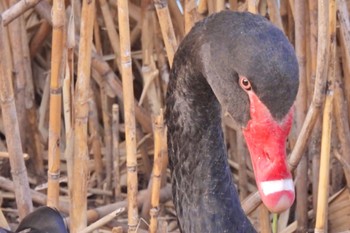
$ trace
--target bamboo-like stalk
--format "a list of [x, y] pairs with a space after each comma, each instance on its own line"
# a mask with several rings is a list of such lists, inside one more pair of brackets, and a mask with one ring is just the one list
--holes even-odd
[[27, 10], [33, 7], [41, 1], [42, 0], [23, 0], [19, 1], [14, 5], [10, 8], [1, 13], [2, 22], [1, 22], [3, 26], [5, 26], [11, 22]]
[[271, 223], [268, 209], [262, 204], [261, 203], [258, 209], [259, 213], [259, 220], [260, 232], [272, 232], [271, 225]]
[[317, 202], [317, 208], [315, 229], [315, 233], [328, 232], [327, 220], [328, 210], [329, 181], [331, 140], [332, 122], [333, 109], [334, 89], [335, 74], [336, 62], [337, 57], [336, 56], [336, 5], [335, 0], [329, 0], [329, 34], [328, 39], [330, 42], [330, 52], [329, 73], [328, 71], [329, 78], [329, 82], [323, 115], [322, 132], [321, 152], [320, 165], [320, 177], [323, 177], [319, 181], [318, 197]]
[[106, 181], [106, 186], [107, 190], [111, 190], [112, 188], [112, 171], [113, 167], [112, 150], [112, 127], [111, 120], [112, 122], [111, 116], [109, 100], [108, 96], [104, 93], [103, 88], [100, 93], [101, 97], [102, 118], [103, 118], [104, 133], [105, 151], [104, 155], [106, 162], [105, 161]]
[[113, 160], [115, 165], [114, 166], [114, 187], [115, 189], [114, 194], [116, 198], [116, 199], [120, 198], [121, 193], [120, 174], [120, 164], [119, 143], [119, 115], [119, 105], [113, 103], [112, 108], [112, 128], [113, 148]]
[[187, 34], [193, 26], [198, 19], [196, 1], [192, 0], [185, 0], [184, 3], [184, 13], [185, 29], [185, 33]]
[[62, 63], [64, 50], [65, 40], [64, 32], [65, 24], [65, 5], [64, 0], [54, 0], [52, 11], [53, 28], [51, 60], [51, 72], [50, 95], [49, 129], [49, 143], [48, 156], [49, 160], [48, 165], [48, 192], [47, 190], [48, 200], [47, 205], [58, 209], [59, 191], [60, 163], [60, 142], [61, 120], [61, 99], [62, 93], [61, 80], [63, 76], [62, 73], [65, 67]]
[[153, 169], [152, 186], [151, 203], [150, 218], [151, 216], [150, 223], [149, 233], [156, 233], [158, 224], [159, 204], [160, 191], [161, 183], [161, 178], [163, 162], [163, 158], [166, 154], [167, 147], [166, 146], [166, 133], [163, 116], [162, 110], [160, 114], [154, 120], [153, 126], [154, 128], [154, 164]]
[[[337, 12], [340, 28], [340, 42], [342, 50], [342, 55], [343, 59], [342, 60], [344, 73], [346, 77], [349, 76], [350, 70], [350, 23], [349, 14], [346, 1], [342, 0], [338, 0], [340, 1], [337, 1], [337, 8], [338, 12]], [[350, 93], [349, 95], [350, 87], [350, 83], [349, 79], [345, 78], [344, 81], [344, 89], [348, 107], [348, 115], [350, 115]], [[347, 159], [349, 162], [349, 159], [350, 155], [344, 155], [348, 157]]]
[[[178, 6], [176, 1], [167, 1], [169, 10], [171, 17], [174, 29], [174, 30], [176, 33], [177, 38], [179, 38], [179, 40], [184, 37], [185, 33], [184, 19], [183, 15]], [[156, 25], [159, 26], [159, 19], [156, 19], [158, 24]]]
[[5, 230], [10, 230], [9, 224], [8, 223], [1, 209], [0, 210], [0, 227], [7, 229]]
[[[269, 10], [271, 21], [280, 29], [284, 32], [284, 30], [280, 13], [277, 1], [275, 0], [267, 0], [267, 3]], [[296, 24], [297, 26], [297, 23]]]
[[142, 7], [142, 33], [141, 37], [142, 47], [142, 59], [143, 63], [142, 68], [143, 79], [144, 85], [141, 97], [139, 103], [140, 105], [144, 96], [147, 96], [148, 103], [151, 110], [151, 114], [155, 115], [159, 114], [160, 108], [160, 96], [158, 93], [156, 83], [155, 81], [159, 74], [158, 70], [156, 69], [154, 60], [153, 55], [154, 45], [153, 40], [154, 42], [154, 30], [153, 25], [154, 27], [153, 19], [152, 15], [154, 11], [149, 10], [150, 7], [148, 2], [146, 5]]
[[208, 11], [207, 0], [200, 0], [198, 4], [198, 8], [197, 10], [199, 14], [203, 14]]
[[135, 115], [132, 74], [130, 51], [130, 37], [128, 1], [126, 0], [118, 0], [118, 20], [120, 32], [120, 37], [121, 59], [120, 57], [122, 71], [124, 110], [125, 130], [127, 161], [127, 170], [128, 206], [128, 225], [129, 227], [128, 232], [136, 232], [139, 219], [138, 217], [137, 200], [138, 187], [137, 176], [137, 168], [136, 145], [136, 138]]
[[67, 165], [68, 189], [69, 197], [72, 198], [73, 192], [73, 165], [74, 143], [73, 118], [73, 111], [72, 111], [74, 91], [74, 85], [72, 79], [74, 76], [74, 56], [75, 38], [74, 15], [74, 11], [72, 11], [67, 24], [67, 45], [66, 67], [65, 77], [63, 81], [63, 108], [65, 129], [66, 145], [65, 152], [65, 157]]
[[[346, 163], [350, 164], [349, 158], [350, 152], [350, 136], [349, 123], [348, 106], [344, 97], [345, 95], [344, 90], [344, 86], [340, 76], [340, 71], [338, 71], [336, 77], [334, 99], [335, 123], [336, 121], [338, 139], [340, 143], [342, 152], [342, 158]], [[349, 171], [346, 166], [343, 166], [346, 179], [347, 179], [347, 185], [349, 188], [350, 182], [349, 180], [350, 176]], [[345, 58], [342, 58], [343, 63], [346, 63]], [[337, 66], [337, 71], [341, 68]], [[338, 4], [338, 9], [340, 7]]]
[[[308, 88], [308, 92], [311, 93], [314, 88], [314, 82], [316, 75], [316, 70], [317, 54], [312, 51], [317, 51], [317, 1], [308, 1], [309, 19], [310, 24], [309, 37], [309, 52], [308, 63], [310, 71], [310, 75]], [[318, 190], [319, 170], [319, 164], [320, 160], [319, 159], [320, 149], [321, 127], [321, 122], [319, 118], [315, 124], [314, 128], [311, 134], [310, 144], [308, 150], [309, 148], [309, 157], [311, 157], [312, 163], [311, 172], [312, 170], [312, 199], [313, 209], [316, 210], [317, 206], [317, 194]]]
[[125, 211], [125, 208], [120, 208], [110, 213], [92, 224], [87, 227], [83, 230], [78, 233], [87, 233], [92, 232], [97, 229], [111, 221], [119, 215]]
[[215, 9], [216, 7], [216, 12], [219, 12], [225, 10], [225, 0], [217, 0], [216, 2], [216, 6]]
[[115, 55], [115, 59], [116, 63], [118, 66], [119, 70], [121, 70], [119, 58], [118, 54], [120, 54], [120, 45], [119, 36], [115, 28], [112, 15], [110, 11], [110, 8], [107, 1], [105, 0], [99, 0], [100, 6], [104, 20], [107, 30], [108, 37]]
[[37, 52], [43, 45], [44, 40], [49, 36], [51, 29], [51, 27], [49, 23], [45, 20], [41, 23], [41, 24], [39, 29], [38, 29], [36, 33], [32, 39], [30, 43], [30, 55], [33, 59]]
[[238, 4], [238, 0], [229, 0], [230, 10], [237, 10]]
[[255, 14], [257, 13], [256, 0], [247, 0], [248, 6], [248, 11]]
[[91, 96], [89, 99], [89, 120], [88, 124], [90, 136], [92, 141], [92, 152], [94, 157], [95, 173], [97, 177], [98, 187], [102, 187], [103, 175], [103, 165], [101, 147], [101, 139], [98, 131], [99, 125], [97, 111], [98, 113], [97, 107], [95, 101], [93, 97], [93, 92], [91, 89]]
[[[298, 93], [295, 104], [296, 108], [296, 112], [295, 116], [296, 120], [296, 131], [299, 133], [303, 123], [305, 119], [305, 114], [307, 110], [307, 89], [306, 50], [306, 30], [305, 26], [307, 21], [306, 20], [306, 2], [302, 0], [295, 0], [295, 41], [296, 55], [298, 60], [299, 68], [299, 88]], [[307, 213], [307, 200], [308, 192], [306, 188], [308, 180], [307, 172], [308, 168], [307, 164], [308, 162], [306, 153], [301, 159], [298, 166], [297, 171], [296, 194], [296, 206], [298, 225], [297, 232], [301, 233], [306, 232], [308, 228]]]
[[26, 215], [32, 211], [33, 207], [32, 205], [29, 185], [26, 168], [24, 162], [22, 149], [19, 132], [16, 109], [14, 100], [14, 96], [11, 77], [11, 68], [8, 64], [10, 60], [6, 56], [5, 47], [9, 47], [8, 42], [5, 38], [7, 36], [0, 17], [0, 53], [3, 57], [0, 60], [0, 99], [2, 111], [2, 115], [6, 137], [6, 141], [10, 157], [10, 161], [12, 177], [15, 185], [15, 193], [17, 206], [20, 219], [23, 219]]
[[73, 164], [74, 168], [73, 181], [73, 192], [71, 206], [71, 222], [70, 229], [72, 233], [78, 232], [86, 227], [87, 221], [87, 202], [86, 198], [87, 194], [87, 180], [89, 173], [87, 164], [89, 157], [87, 142], [87, 126], [88, 112], [89, 108], [88, 103], [90, 83], [91, 56], [92, 46], [92, 37], [95, 13], [95, 0], [85, 0], [83, 3], [81, 15], [81, 22], [79, 48], [77, 81], [75, 95], [75, 109], [74, 128], [75, 132], [74, 149], [74, 157]]
[[172, 24], [168, 7], [167, 2], [166, 0], [153, 0], [157, 13], [159, 21], [166, 50], [170, 66], [172, 66], [174, 55], [177, 48], [177, 42]]
[[[9, 39], [11, 46], [12, 52], [14, 81], [15, 99], [16, 106], [21, 106], [16, 108], [21, 139], [22, 146], [25, 150], [26, 140], [26, 135], [27, 121], [26, 117], [27, 117], [25, 105], [26, 98], [25, 94], [26, 81], [24, 65], [23, 49], [21, 45], [22, 41], [21, 24], [24, 23], [23, 16], [20, 16], [14, 20], [8, 25]], [[11, 0], [9, 4], [13, 6], [17, 1]]]

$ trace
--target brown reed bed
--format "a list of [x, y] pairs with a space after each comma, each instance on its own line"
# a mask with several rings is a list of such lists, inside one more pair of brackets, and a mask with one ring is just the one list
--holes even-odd
[[[301, 82], [295, 106], [295, 120], [288, 144], [289, 166], [293, 171], [296, 188], [296, 201], [292, 208], [278, 216], [278, 232], [350, 232], [350, 127], [350, 25], [348, 0], [322, 0], [314, 1], [292, 0], [200, 0], [198, 5], [192, 0], [181, 0], [183, 14], [175, 1], [157, 0], [85, 0], [81, 1], [45, 0], [2, 0], [0, 4], [0, 93], [1, 110], [0, 121], [0, 227], [13, 226], [36, 207], [42, 205], [54, 206], [64, 213], [71, 232], [137, 232], [178, 232], [175, 213], [171, 200], [164, 125], [162, 111], [170, 69], [177, 46], [196, 21], [221, 10], [250, 11], [267, 17], [285, 33], [295, 48], [299, 64]], [[252, 168], [246, 147], [240, 132], [227, 121], [223, 124], [229, 155], [229, 163], [244, 209], [259, 232], [271, 232], [272, 216], [261, 203], [252, 173]]]

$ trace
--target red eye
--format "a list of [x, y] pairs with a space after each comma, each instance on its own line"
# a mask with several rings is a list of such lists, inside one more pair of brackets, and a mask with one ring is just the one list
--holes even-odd
[[241, 76], [239, 80], [240, 85], [244, 90], [248, 91], [252, 89], [250, 81], [245, 77], [243, 77]]

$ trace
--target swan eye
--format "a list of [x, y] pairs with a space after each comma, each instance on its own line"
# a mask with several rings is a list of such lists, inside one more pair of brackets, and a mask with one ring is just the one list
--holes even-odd
[[252, 89], [250, 81], [245, 77], [240, 77], [240, 85], [244, 90], [248, 91]]

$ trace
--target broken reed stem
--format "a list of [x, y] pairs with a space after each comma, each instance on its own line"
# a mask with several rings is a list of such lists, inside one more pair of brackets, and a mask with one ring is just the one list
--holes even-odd
[[335, 0], [329, 0], [329, 34], [328, 39], [330, 43], [329, 71], [328, 73], [329, 79], [327, 92], [323, 115], [322, 134], [321, 148], [320, 163], [320, 173], [319, 177], [323, 177], [319, 181], [317, 208], [316, 218], [315, 233], [328, 232], [327, 222], [328, 210], [328, 206], [330, 166], [331, 135], [332, 126], [332, 122], [334, 91], [335, 72], [336, 64], [336, 5]]
[[123, 208], [118, 208], [118, 209], [101, 218], [97, 221], [93, 223], [87, 227], [83, 230], [78, 233], [88, 233], [98, 229], [99, 228], [105, 225], [109, 222], [116, 218], [119, 215], [125, 211], [125, 208], [121, 207]]
[[81, 23], [78, 60], [78, 67], [75, 97], [74, 131], [75, 135], [74, 142], [74, 154], [73, 165], [74, 169], [73, 180], [73, 188], [71, 206], [71, 220], [70, 231], [74, 233], [78, 232], [86, 227], [87, 221], [87, 187], [89, 172], [88, 166], [89, 154], [87, 142], [88, 141], [87, 128], [88, 114], [89, 108], [88, 103], [90, 84], [91, 56], [92, 46], [92, 36], [95, 13], [95, 0], [85, 0], [83, 2], [81, 14]]
[[156, 116], [153, 123], [154, 133], [154, 161], [153, 170], [152, 183], [151, 204], [150, 217], [151, 217], [150, 221], [150, 225], [149, 232], [151, 233], [155, 233], [157, 232], [159, 208], [159, 202], [161, 182], [162, 169], [164, 157], [166, 154], [167, 147], [166, 144], [166, 133], [163, 116], [163, 112], [161, 109], [160, 115]]
[[3, 120], [7, 146], [10, 156], [11, 173], [15, 186], [15, 192], [16, 202], [18, 210], [19, 218], [22, 219], [32, 211], [33, 207], [31, 198], [27, 172], [24, 162], [23, 155], [16, 110], [14, 99], [14, 95], [12, 83], [12, 71], [9, 63], [11, 60], [6, 56], [7, 54], [5, 48], [9, 46], [8, 42], [5, 38], [7, 36], [0, 17], [0, 54], [2, 55], [2, 59], [0, 59], [0, 99], [2, 111], [2, 116]]
[[174, 55], [178, 45], [177, 42], [174, 31], [173, 25], [171, 20], [167, 2], [166, 0], [153, 0], [157, 13], [159, 22], [161, 29], [163, 40], [166, 48], [166, 52], [167, 54], [170, 67], [172, 66]]
[[27, 10], [31, 8], [41, 1], [42, 0], [23, 0], [19, 1], [1, 14], [2, 22], [1, 22], [3, 26], [5, 26], [15, 19]]
[[120, 174], [120, 164], [119, 143], [119, 105], [117, 104], [113, 104], [112, 107], [112, 124], [113, 152], [114, 170], [114, 186], [115, 190], [114, 194], [116, 198], [116, 199], [120, 197], [121, 193]]
[[52, 12], [53, 28], [51, 58], [51, 72], [50, 95], [49, 129], [48, 161], [48, 191], [47, 189], [48, 200], [47, 205], [55, 208], [59, 208], [58, 204], [59, 196], [60, 161], [60, 143], [61, 121], [61, 113], [62, 105], [61, 101], [62, 95], [62, 90], [61, 81], [64, 75], [65, 66], [62, 61], [64, 56], [65, 36], [65, 5], [64, 0], [54, 0], [53, 3]]
[[[317, 64], [315, 86], [312, 101], [309, 108], [299, 135], [297, 139], [296, 143], [289, 157], [288, 162], [289, 169], [292, 171], [296, 168], [303, 154], [310, 137], [313, 127], [316, 121], [321, 110], [322, 105], [324, 101], [324, 94], [327, 80], [326, 77], [328, 65], [328, 59], [329, 49], [328, 40], [329, 36], [328, 29], [328, 0], [319, 0], [318, 9], [318, 37], [317, 60]], [[243, 201], [242, 206], [246, 214], [250, 214], [261, 203], [261, 199], [257, 191]]]
[[118, 19], [120, 34], [120, 47], [121, 51], [120, 55], [123, 90], [125, 128], [127, 172], [128, 208], [128, 232], [136, 232], [139, 219], [138, 215], [137, 200], [138, 187], [137, 172], [136, 140], [135, 111], [134, 96], [133, 87], [131, 54], [130, 41], [129, 13], [127, 0], [118, 0]]

